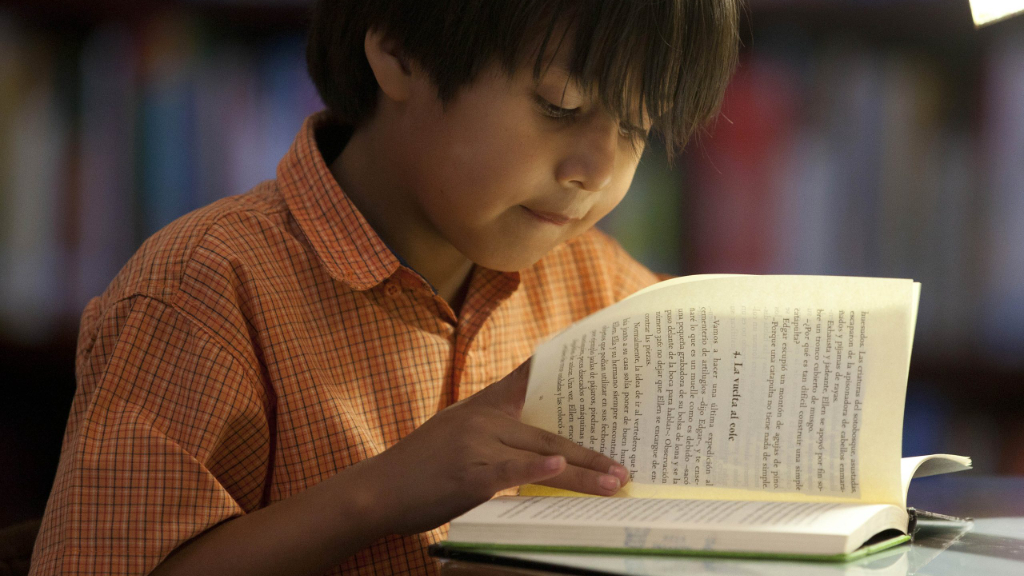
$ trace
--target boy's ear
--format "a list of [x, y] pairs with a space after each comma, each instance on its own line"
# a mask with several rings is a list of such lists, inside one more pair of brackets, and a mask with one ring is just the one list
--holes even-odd
[[386, 96], [392, 100], [401, 102], [407, 100], [410, 96], [412, 80], [412, 72], [407, 59], [401, 54], [396, 45], [377, 30], [369, 29], [365, 37], [364, 46], [367, 59], [379, 86]]

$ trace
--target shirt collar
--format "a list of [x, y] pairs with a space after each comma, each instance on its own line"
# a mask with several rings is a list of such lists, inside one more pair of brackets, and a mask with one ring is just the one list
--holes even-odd
[[[327, 165], [322, 148], [338, 148], [326, 151], [333, 159], [347, 140], [343, 127], [334, 122], [327, 111], [312, 115], [306, 119], [291, 148], [278, 166], [277, 180], [287, 205], [318, 256], [332, 276], [356, 290], [368, 290], [390, 278], [400, 267], [409, 267], [390, 249], [340, 187]], [[485, 315], [516, 291], [520, 283], [520, 274], [516, 272], [502, 272], [476, 267], [477, 286], [484, 287], [489, 303], [480, 306]]]
[[332, 275], [356, 290], [367, 290], [389, 278], [401, 265], [400, 261], [379, 236], [343, 191], [332, 174], [317, 143], [317, 133], [338, 129], [328, 112], [321, 112], [307, 118], [289, 151], [278, 166], [277, 179], [287, 205], [318, 256]]

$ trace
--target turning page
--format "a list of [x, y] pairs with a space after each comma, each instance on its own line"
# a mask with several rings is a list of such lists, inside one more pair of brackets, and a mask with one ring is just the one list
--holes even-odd
[[[673, 279], [642, 291], [577, 323], [536, 349], [522, 418], [525, 423], [553, 431], [615, 459], [631, 470], [632, 482], [622, 491], [629, 496], [711, 499], [857, 501], [903, 504], [900, 468], [904, 396], [920, 286], [910, 280], [811, 276], [717, 276]], [[550, 488], [524, 487], [523, 494], [567, 494]]]

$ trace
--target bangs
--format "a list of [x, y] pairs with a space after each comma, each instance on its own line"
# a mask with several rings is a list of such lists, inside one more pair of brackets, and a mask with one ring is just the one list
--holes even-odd
[[364, 41], [367, 29], [377, 29], [395, 41], [405, 55], [417, 61], [432, 78], [442, 102], [448, 102], [488, 64], [498, 61], [511, 75], [530, 65], [538, 79], [547, 64], [545, 55], [569, 42], [569, 78], [602, 104], [627, 129], [648, 125], [663, 139], [670, 157], [683, 148], [694, 133], [716, 116], [738, 53], [738, 0], [378, 0], [317, 0], [313, 9], [307, 55], [310, 73], [325, 103], [340, 121], [358, 125], [373, 113], [379, 88], [364, 55]]
[[[534, 21], [522, 23], [525, 29], [519, 38], [530, 38], [528, 30], [533, 30], [537, 49], [526, 56], [533, 59], [534, 78], [539, 79], [548, 64], [543, 57], [564, 42], [571, 42], [569, 69], [570, 78], [591, 94], [624, 125], [643, 135], [641, 127], [647, 125], [663, 138], [670, 157], [682, 149], [697, 131], [716, 117], [728, 82], [736, 63], [739, 44], [738, 29], [738, 8], [734, 0], [670, 0], [639, 2], [616, 0], [585, 0], [581, 2], [561, 1], [550, 7], [547, 15], [538, 10]], [[515, 46], [515, 51], [502, 53], [503, 63], [510, 72], [521, 62], [522, 46]]]

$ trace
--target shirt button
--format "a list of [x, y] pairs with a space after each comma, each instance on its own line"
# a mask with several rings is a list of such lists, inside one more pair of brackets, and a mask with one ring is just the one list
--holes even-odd
[[387, 296], [391, 297], [395, 297], [401, 294], [402, 289], [397, 283], [393, 282], [389, 282], [385, 287], [384, 291]]

